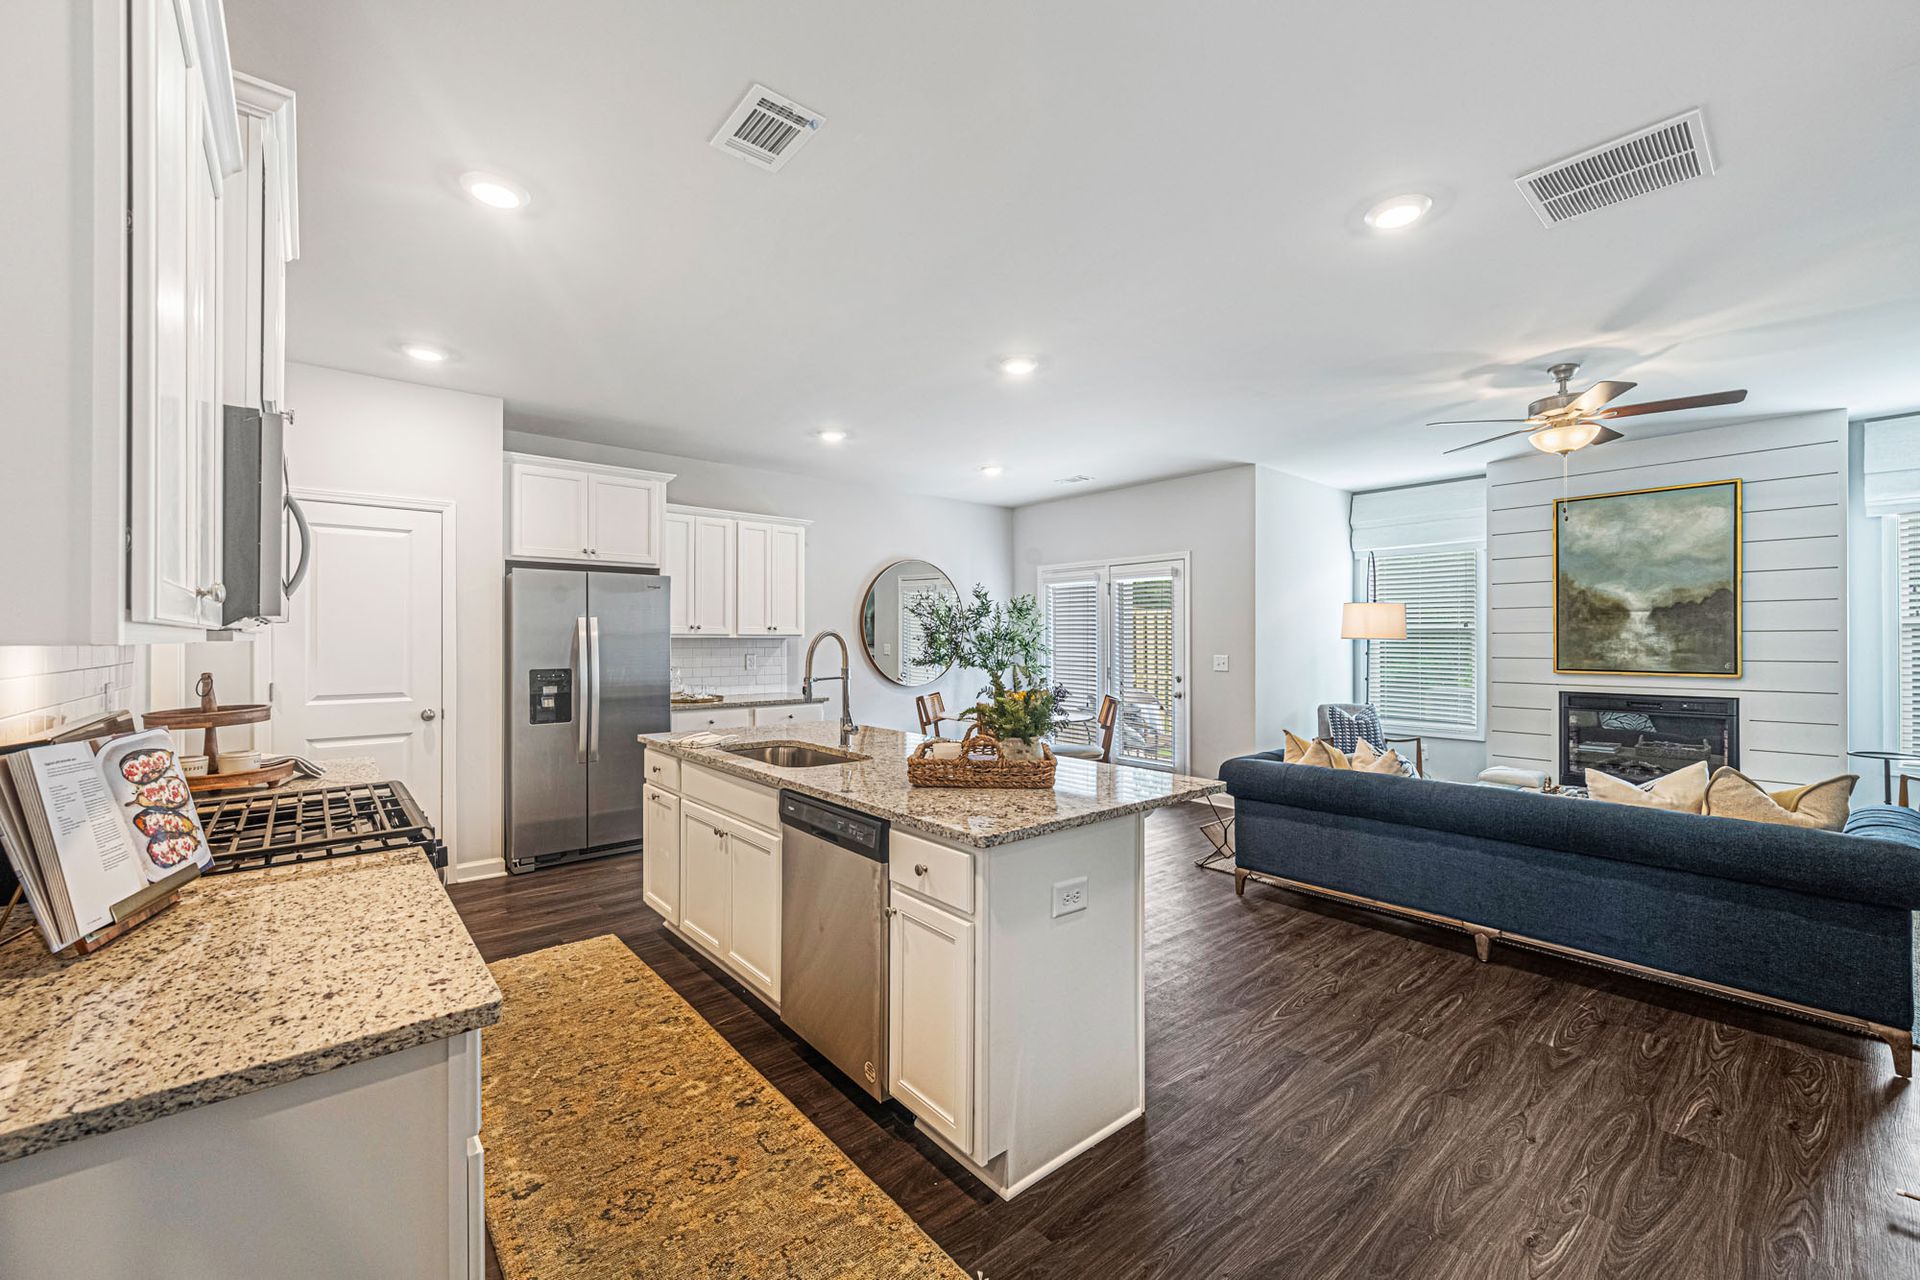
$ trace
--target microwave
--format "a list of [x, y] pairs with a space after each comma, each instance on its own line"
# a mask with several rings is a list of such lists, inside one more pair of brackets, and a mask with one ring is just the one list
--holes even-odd
[[[224, 409], [222, 538], [223, 628], [244, 628], [287, 620], [287, 601], [303, 582], [309, 566], [311, 543], [307, 520], [298, 501], [290, 495], [284, 441], [291, 414], [228, 404]], [[298, 559], [289, 567], [288, 526], [298, 531]]]

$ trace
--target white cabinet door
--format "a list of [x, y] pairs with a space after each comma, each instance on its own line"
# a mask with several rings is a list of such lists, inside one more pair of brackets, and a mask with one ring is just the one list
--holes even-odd
[[779, 977], [781, 950], [781, 844], [778, 837], [732, 820], [724, 823], [732, 866], [732, 889], [726, 959], [753, 985], [777, 1004], [780, 997]]
[[589, 559], [589, 493], [587, 472], [515, 462], [510, 464], [508, 523], [510, 531], [509, 553], [512, 558], [585, 561]]
[[766, 632], [778, 635], [800, 635], [804, 633], [805, 552], [805, 527], [777, 524], [770, 527], [767, 586]]
[[225, 403], [269, 410], [284, 408], [286, 262], [297, 256], [294, 101], [293, 91], [238, 73], [233, 86], [239, 110], [244, 169], [227, 180], [223, 195], [223, 377]]
[[708, 730], [744, 729], [754, 726], [754, 712], [747, 708], [731, 708], [723, 706], [697, 706], [672, 711], [670, 719], [671, 733], [687, 733]]
[[768, 592], [771, 568], [771, 546], [772, 526], [765, 523], [741, 520], [737, 523], [736, 546], [736, 591], [737, 603], [736, 626], [741, 636], [764, 635], [769, 633]]
[[586, 544], [591, 558], [598, 562], [650, 566], [660, 563], [665, 485], [655, 479], [591, 473], [588, 477], [589, 533]]
[[666, 513], [662, 522], [662, 574], [669, 579], [670, 633], [676, 636], [691, 634], [691, 600], [693, 588], [693, 568], [692, 517], [679, 513]]
[[680, 877], [680, 801], [678, 797], [651, 784], [644, 786], [642, 871], [644, 900], [670, 924], [679, 924]]
[[735, 544], [736, 522], [727, 518], [695, 516], [692, 521], [691, 591], [688, 620], [689, 633], [706, 636], [728, 636], [735, 632]]
[[217, 354], [204, 349], [218, 342], [218, 185], [206, 149], [207, 105], [191, 48], [195, 26], [184, 0], [136, 0], [132, 7], [131, 105], [132, 109], [131, 361], [129, 516], [130, 620], [202, 627], [217, 579], [217, 521], [219, 502], [218, 405]]
[[722, 816], [684, 798], [681, 803], [681, 902], [680, 929], [717, 955], [727, 955], [731, 896], [731, 870]]
[[895, 1098], [965, 1153], [971, 1149], [973, 1032], [974, 1024], [973, 959], [973, 924], [898, 888], [892, 890], [889, 937], [889, 1090]]

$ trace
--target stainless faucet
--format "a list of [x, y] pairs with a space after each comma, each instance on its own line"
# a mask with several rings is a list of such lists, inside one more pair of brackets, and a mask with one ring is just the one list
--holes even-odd
[[856, 728], [850, 712], [849, 668], [849, 651], [844, 637], [834, 630], [823, 630], [811, 640], [805, 655], [802, 691], [803, 698], [811, 699], [816, 681], [813, 671], [815, 651], [823, 640], [831, 637], [841, 648], [840, 675], [819, 678], [821, 682], [836, 680], [842, 684], [842, 712], [840, 722], [841, 746], [845, 747]]

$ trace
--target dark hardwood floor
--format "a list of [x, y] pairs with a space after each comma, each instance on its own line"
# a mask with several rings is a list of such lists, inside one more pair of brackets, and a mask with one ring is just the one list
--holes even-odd
[[1175, 809], [1149, 820], [1148, 1115], [1011, 1203], [998, 1200], [913, 1131], [909, 1117], [842, 1084], [762, 1007], [670, 935], [642, 901], [637, 857], [455, 887], [452, 897], [489, 960], [611, 931], [622, 938], [971, 1272], [996, 1280], [1159, 1277], [1765, 1277], [1820, 1276], [1896, 1280], [1920, 1277], [1920, 1204], [1896, 1193], [1920, 1187], [1920, 1101], [1891, 1075], [1883, 1045], [1559, 960], [1502, 947], [1480, 965], [1465, 936], [1316, 902], [1255, 883], [1236, 899], [1229, 876], [1195, 868], [1201, 815]]

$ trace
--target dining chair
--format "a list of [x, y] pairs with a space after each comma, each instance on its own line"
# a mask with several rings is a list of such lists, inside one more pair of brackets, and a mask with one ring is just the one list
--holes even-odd
[[1096, 722], [1101, 731], [1099, 744], [1079, 744], [1050, 742], [1049, 747], [1056, 756], [1094, 760], [1103, 763], [1111, 763], [1111, 753], [1120, 707], [1119, 700], [1111, 695], [1104, 695], [1097, 714]]
[[916, 711], [922, 736], [943, 737], [941, 725], [945, 722], [957, 719], [945, 714], [943, 694], [936, 692], [916, 696]]

